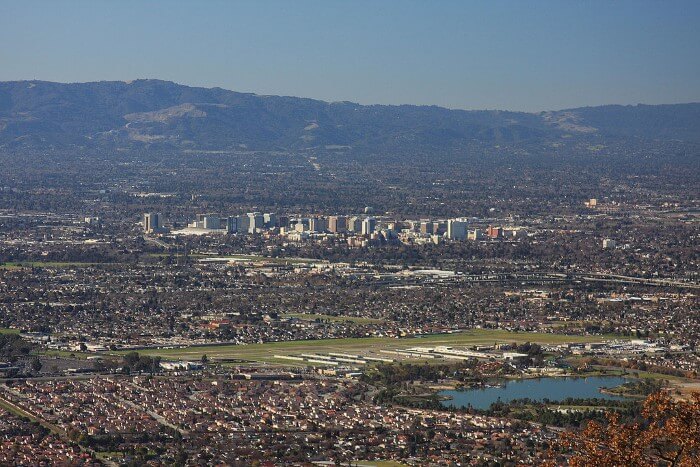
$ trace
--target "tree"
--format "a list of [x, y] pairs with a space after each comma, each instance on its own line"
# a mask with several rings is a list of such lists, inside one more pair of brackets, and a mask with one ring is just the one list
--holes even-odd
[[43, 365], [39, 357], [37, 356], [32, 359], [31, 363], [31, 367], [33, 371], [37, 373], [42, 369]]
[[[646, 466], [661, 466], [688, 467], [700, 465], [700, 393], [694, 393], [690, 401], [678, 401], [663, 393], [656, 393], [646, 399], [642, 413], [642, 420], [629, 423], [622, 422], [618, 414], [614, 412], [606, 414], [607, 421], [606, 425], [592, 420], [581, 432], [564, 432], [559, 441], [559, 447], [572, 454], [568, 460], [568, 464], [575, 467]], [[552, 455], [553, 462], [557, 463], [556, 456]]]

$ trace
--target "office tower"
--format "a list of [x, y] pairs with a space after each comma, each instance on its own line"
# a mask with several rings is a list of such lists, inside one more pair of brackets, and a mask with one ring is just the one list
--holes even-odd
[[309, 230], [315, 232], [321, 233], [326, 231], [327, 226], [326, 225], [326, 219], [321, 217], [315, 217], [309, 219]]
[[361, 227], [362, 221], [359, 217], [353, 216], [355, 217], [352, 217], [348, 220], [347, 229], [349, 232], [353, 232], [356, 233], [361, 232]]
[[503, 236], [503, 230], [501, 227], [497, 227], [489, 226], [487, 229], [487, 236], [491, 238], [502, 238]]
[[209, 214], [205, 216], [202, 221], [204, 229], [212, 230], [216, 229], [220, 229], [221, 225], [220, 218], [215, 215]]
[[143, 225], [144, 231], [148, 233], [157, 232], [161, 230], [162, 226], [161, 221], [161, 217], [160, 213], [150, 212], [152, 213], [145, 213], [143, 217]]
[[227, 233], [231, 234], [232, 233], [236, 233], [238, 228], [238, 218], [234, 216], [229, 216], [227, 219], [227, 225], [226, 227]]
[[205, 220], [207, 217], [215, 218], [213, 217], [218, 217], [218, 215], [213, 213], [200, 213], [196, 215], [196, 221], [200, 223], [203, 227], [204, 226]]
[[328, 230], [333, 233], [341, 233], [347, 231], [347, 218], [343, 216], [331, 216], [328, 220]]
[[434, 228], [433, 223], [429, 221], [421, 221], [420, 226], [420, 233], [429, 235], [433, 234], [433, 230]]
[[414, 232], [419, 232], [420, 230], [420, 221], [410, 220], [408, 222], [407, 220], [408, 229], [409, 231]]
[[290, 220], [288, 216], [284, 215], [280, 215], [282, 216], [278, 216], [277, 223], [279, 227], [288, 227], [289, 225]]
[[477, 241], [482, 239], [483, 237], [483, 232], [479, 229], [475, 229], [473, 230], [468, 232], [467, 239], [470, 240]]
[[467, 235], [467, 222], [463, 220], [457, 219], [449, 219], [447, 225], [447, 238], [453, 240], [465, 240]]
[[236, 223], [237, 221], [236, 229], [237, 227], [236, 232], [240, 234], [246, 234], [249, 232], [250, 220], [249, 216], [247, 215], [236, 216]]
[[398, 238], [397, 232], [394, 230], [390, 228], [386, 228], [381, 231], [381, 233], [386, 240], [394, 240]]
[[265, 213], [263, 217], [264, 217], [264, 226], [267, 228], [273, 228], [278, 226], [277, 214], [273, 213]]
[[363, 220], [361, 226], [362, 231], [362, 235], [368, 235], [374, 232], [375, 230], [376, 225], [376, 221], [373, 217], [368, 217]]
[[264, 225], [264, 217], [261, 213], [258, 212], [248, 213], [249, 223], [248, 233], [255, 233], [258, 229], [262, 229]]
[[605, 249], [614, 249], [616, 246], [616, 241], [611, 239], [604, 239], [602, 243], [602, 247]]

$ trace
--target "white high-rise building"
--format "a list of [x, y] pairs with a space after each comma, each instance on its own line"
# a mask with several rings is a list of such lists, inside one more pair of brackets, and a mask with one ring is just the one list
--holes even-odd
[[249, 223], [249, 233], [255, 233], [258, 229], [262, 229], [264, 226], [264, 215], [258, 212], [248, 213]]
[[449, 219], [447, 225], [447, 238], [453, 240], [465, 240], [467, 237], [467, 224], [466, 220], [462, 219]]

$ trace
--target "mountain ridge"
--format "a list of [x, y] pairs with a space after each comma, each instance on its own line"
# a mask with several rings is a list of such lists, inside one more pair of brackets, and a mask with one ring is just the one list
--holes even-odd
[[502, 110], [467, 110], [415, 105], [363, 105], [347, 101], [329, 102], [307, 98], [244, 93], [218, 88], [193, 87], [162, 80], [145, 79], [129, 81], [101, 81], [85, 83], [59, 83], [33, 80], [0, 82], [0, 147], [154, 147], [196, 149], [306, 150], [316, 148], [350, 148], [361, 151], [452, 150], [475, 144], [490, 145], [551, 142], [567, 138], [628, 138], [663, 139], [700, 142], [700, 103], [649, 105], [645, 104], [586, 107], [533, 113]]

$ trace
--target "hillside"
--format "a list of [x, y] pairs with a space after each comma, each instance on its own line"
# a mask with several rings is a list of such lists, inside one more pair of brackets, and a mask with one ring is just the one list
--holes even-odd
[[286, 151], [313, 148], [351, 148], [356, 150], [395, 152], [410, 149], [456, 149], [473, 143], [498, 144], [557, 141], [563, 137], [628, 138], [674, 139], [700, 142], [700, 104], [613, 106], [573, 109], [535, 114], [519, 112], [451, 110], [434, 106], [365, 106], [349, 102], [326, 102], [304, 98], [254, 95], [215, 88], [209, 89], [185, 86], [158, 80], [138, 80], [130, 82], [100, 82], [69, 84], [35, 81], [0, 82], [0, 148], [94, 146], [110, 148], [141, 147], [223, 150], [227, 149], [276, 150]]

